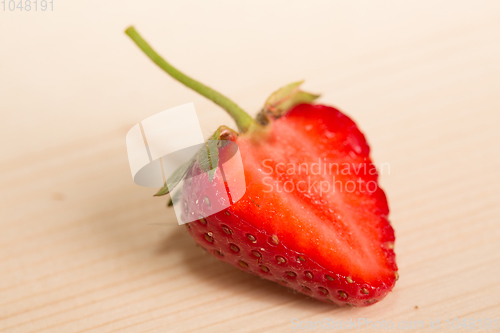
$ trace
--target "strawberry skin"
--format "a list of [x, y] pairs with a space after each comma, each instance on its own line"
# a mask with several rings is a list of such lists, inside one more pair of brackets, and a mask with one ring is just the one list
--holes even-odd
[[[339, 305], [364, 306], [379, 302], [394, 286], [398, 276], [394, 250], [394, 232], [388, 220], [389, 209], [385, 195], [377, 182], [378, 174], [369, 157], [369, 147], [363, 135], [352, 120], [335, 108], [321, 105], [299, 104], [273, 122], [267, 133], [251, 132], [232, 138], [238, 145], [242, 157], [246, 182], [246, 191], [242, 198], [225, 210], [211, 215], [210, 209], [225, 199], [215, 193], [224, 193], [227, 184], [218, 176], [210, 183], [206, 174], [185, 183], [182, 193], [182, 202], [185, 208], [184, 214], [195, 214], [201, 219], [186, 224], [189, 232], [198, 244], [218, 258], [242, 270], [276, 282], [320, 300], [332, 302]], [[200, 174], [199, 166], [195, 162], [190, 172]]]

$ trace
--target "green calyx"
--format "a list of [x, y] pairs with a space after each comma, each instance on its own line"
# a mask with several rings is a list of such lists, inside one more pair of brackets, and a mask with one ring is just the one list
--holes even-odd
[[278, 118], [284, 115], [288, 111], [298, 104], [307, 103], [311, 103], [321, 95], [318, 95], [306, 92], [300, 90], [300, 85], [305, 81], [301, 81], [295, 82], [287, 85], [279, 89], [273, 93], [271, 95], [266, 101], [262, 111], [267, 114], [272, 116], [274, 118]]

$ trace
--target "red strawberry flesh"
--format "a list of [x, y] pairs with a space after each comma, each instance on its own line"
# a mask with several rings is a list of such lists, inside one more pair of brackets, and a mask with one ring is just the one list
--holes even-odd
[[[395, 284], [397, 267], [393, 250], [394, 232], [387, 219], [389, 210], [384, 192], [377, 185], [377, 172], [369, 157], [369, 148], [363, 135], [352, 120], [334, 108], [320, 105], [301, 104], [292, 109], [284, 116], [274, 121], [270, 132], [240, 135], [236, 140], [242, 157], [247, 187], [244, 197], [229, 208], [189, 224], [190, 233], [199, 244], [220, 258], [244, 270], [278, 282], [319, 299], [358, 306], [368, 305], [382, 299]], [[182, 199], [187, 208], [186, 212], [205, 216], [209, 214], [212, 203], [227, 199], [214, 193], [224, 193], [226, 186], [220, 176], [210, 183], [206, 175], [184, 186]]]

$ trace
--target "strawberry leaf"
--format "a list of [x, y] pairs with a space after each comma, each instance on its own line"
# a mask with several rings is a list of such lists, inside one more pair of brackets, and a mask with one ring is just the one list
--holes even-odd
[[287, 85], [281, 88], [276, 91], [267, 99], [263, 108], [263, 112], [271, 114], [273, 117], [278, 118], [283, 115], [289, 110], [296, 105], [303, 103], [311, 103], [321, 95], [317, 95], [299, 90], [300, 86], [304, 81], [299, 81]]
[[155, 194], [153, 195], [156, 196], [161, 196], [165, 195], [169, 193], [168, 187], [166, 186], [166, 182], [165, 185]]
[[196, 155], [179, 167], [167, 180], [165, 184], [154, 196], [162, 196], [167, 194], [184, 178], [188, 171], [191, 166], [195, 160], [196, 159]]
[[177, 169], [167, 180], [165, 184], [154, 196], [162, 196], [168, 194], [184, 178], [192, 164], [198, 159], [199, 164], [201, 169], [208, 174], [210, 183], [213, 181], [219, 161], [219, 157], [218, 144], [221, 133], [222, 130], [228, 128], [224, 126], [220, 126], [216, 131], [207, 141], [202, 147], [199, 152], [188, 161]]
[[177, 190], [179, 191], [170, 194], [170, 197], [168, 202], [167, 205], [169, 207], [173, 206], [174, 201], [176, 201], [177, 202], [180, 198], [182, 194], [182, 190]]
[[220, 126], [213, 135], [208, 140], [206, 144], [200, 151], [198, 157], [200, 168], [204, 171], [208, 173], [209, 177], [209, 181], [212, 182], [219, 162], [219, 153], [217, 144], [220, 136], [221, 130]]

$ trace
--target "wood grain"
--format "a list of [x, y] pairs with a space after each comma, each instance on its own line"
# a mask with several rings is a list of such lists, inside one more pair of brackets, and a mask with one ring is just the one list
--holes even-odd
[[[476, 321], [500, 317], [500, 3], [496, 1], [374, 1], [254, 1], [250, 3], [226, 1], [159, 2], [88, 1], [56, 2], [54, 12], [0, 12], [0, 46], [0, 111], [2, 116], [0, 182], [0, 332], [294, 332], [292, 321], [353, 320], [360, 318], [410, 323], [423, 320], [425, 327], [410, 330], [414, 332], [429, 332], [429, 319], [440, 320], [440, 330], [446, 331], [446, 318], [475, 318], [476, 328], [453, 330], [500, 332], [500, 328], [480, 330]], [[269, 93], [285, 83], [305, 78], [307, 90], [324, 93], [320, 102], [338, 106], [356, 121], [368, 137], [376, 164], [389, 163], [391, 172], [382, 173], [381, 182], [389, 198], [392, 223], [396, 231], [396, 249], [400, 278], [393, 292], [383, 302], [367, 308], [337, 308], [308, 299], [272, 283], [242, 273], [204, 254], [175, 222], [173, 212], [166, 209], [166, 200], [151, 197], [155, 190], [136, 186], [130, 176], [124, 138], [129, 128], [146, 117], [173, 106], [194, 101], [206, 136], [221, 122], [231, 123], [221, 110], [167, 77], [144, 57], [122, 33], [131, 22], [175, 65], [238, 101], [244, 109], [257, 111]]]

